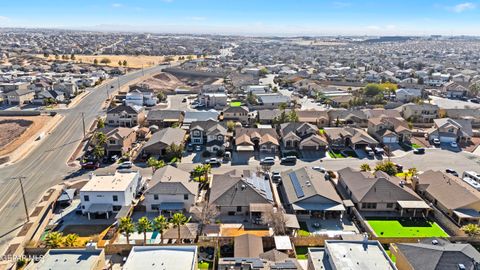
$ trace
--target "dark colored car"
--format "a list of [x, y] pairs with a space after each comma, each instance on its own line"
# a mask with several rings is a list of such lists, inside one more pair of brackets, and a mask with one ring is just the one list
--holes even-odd
[[455, 170], [447, 168], [445, 171], [445, 172], [455, 176], [458, 177], [459, 175]]
[[296, 156], [286, 156], [281, 159], [281, 164], [296, 164], [297, 158]]
[[99, 162], [92, 161], [89, 161], [81, 163], [82, 170], [83, 169], [91, 169], [95, 170], [95, 169], [99, 168]]
[[418, 149], [414, 149], [413, 153], [416, 154], [424, 154], [425, 153], [425, 149], [423, 148], [416, 148]]

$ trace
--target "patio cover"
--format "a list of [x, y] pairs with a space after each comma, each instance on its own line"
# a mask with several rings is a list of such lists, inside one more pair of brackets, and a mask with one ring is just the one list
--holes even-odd
[[453, 212], [460, 218], [467, 218], [476, 219], [480, 218], [480, 213], [476, 211], [473, 209], [458, 209]]
[[125, 217], [129, 215], [131, 209], [131, 205], [127, 205], [129, 206], [122, 206], [122, 207], [115, 217], [115, 219], [119, 219]]
[[398, 201], [399, 206], [403, 209], [430, 209], [430, 205], [429, 207], [428, 204], [423, 201]]
[[92, 213], [104, 213], [108, 212], [113, 211], [113, 209], [112, 205], [108, 204], [91, 204], [87, 210], [87, 212]]
[[164, 202], [159, 205], [159, 209], [162, 210], [182, 210], [183, 208], [183, 203], [171, 202]]
[[289, 236], [274, 236], [274, 240], [276, 249], [279, 250], [292, 250], [292, 244]]
[[284, 216], [286, 224], [285, 224], [287, 228], [298, 229], [300, 229], [300, 226], [296, 215], [292, 214], [284, 214]]
[[297, 210], [316, 211], [346, 211], [345, 207], [341, 204], [327, 204], [307, 203], [297, 203], [299, 204], [294, 204], [292, 205], [294, 210], [299, 211]]
[[250, 212], [264, 212], [262, 213], [268, 212], [273, 210], [273, 206], [271, 204], [261, 203], [251, 203], [250, 205], [249, 203]]
[[253, 152], [254, 150], [254, 146], [238, 146], [236, 147], [237, 151], [244, 152]]

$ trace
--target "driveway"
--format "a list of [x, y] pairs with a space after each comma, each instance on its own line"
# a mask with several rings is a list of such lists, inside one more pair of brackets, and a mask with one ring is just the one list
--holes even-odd
[[304, 150], [300, 151], [301, 157], [301, 161], [307, 161], [305, 162], [318, 160], [326, 157], [326, 152], [322, 150], [314, 151], [316, 150]]

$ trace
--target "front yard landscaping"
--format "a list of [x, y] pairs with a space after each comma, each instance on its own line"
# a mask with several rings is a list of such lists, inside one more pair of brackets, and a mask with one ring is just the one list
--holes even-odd
[[202, 262], [198, 262], [198, 269], [213, 269], [213, 264], [212, 262], [208, 262], [204, 261]]
[[237, 101], [233, 102], [230, 102], [230, 106], [233, 107], [239, 107], [243, 104], [241, 103], [243, 102]]
[[328, 153], [331, 158], [345, 158], [345, 157], [342, 153], [338, 152], [334, 152], [333, 150], [329, 150]]
[[448, 237], [449, 235], [435, 222], [424, 219], [419, 218], [413, 219], [405, 218], [403, 219], [375, 219], [367, 220], [368, 223], [376, 233], [378, 237], [406, 237], [404, 238], [413, 237]]

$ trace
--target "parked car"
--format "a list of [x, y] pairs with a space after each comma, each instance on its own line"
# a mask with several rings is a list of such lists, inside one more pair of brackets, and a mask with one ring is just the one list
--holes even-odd
[[445, 172], [455, 176], [458, 177], [459, 175], [455, 170], [448, 168], [445, 170]]
[[375, 147], [375, 148], [374, 150], [377, 155], [383, 155], [385, 151], [384, 150], [383, 148], [379, 147]]
[[418, 149], [414, 149], [413, 153], [416, 154], [424, 154], [425, 153], [425, 149], [423, 148], [416, 148]]
[[212, 158], [205, 160], [205, 164], [209, 164], [213, 166], [219, 166], [221, 165], [221, 161], [219, 159], [215, 158]]
[[403, 170], [403, 166], [399, 164], [395, 163], [392, 163], [395, 165], [398, 172], [402, 172]]
[[322, 167], [318, 166], [314, 166], [313, 168], [312, 166], [312, 169], [320, 172], [325, 173], [326, 171], [326, 169]]
[[281, 158], [281, 162], [279, 163], [284, 164], [296, 164], [297, 158], [296, 156], [288, 156]]
[[196, 145], [195, 147], [195, 151], [198, 152], [199, 152], [203, 149], [202, 148], [200, 145]]
[[119, 169], [131, 169], [133, 165], [134, 164], [130, 161], [126, 161], [122, 163], [116, 168]]
[[433, 144], [437, 146], [441, 144], [440, 140], [438, 138], [434, 138], [433, 140]]
[[91, 169], [95, 170], [95, 169], [99, 168], [99, 162], [93, 161], [86, 161], [88, 162], [81, 163], [82, 170], [83, 169]]
[[182, 101], [182, 103], [186, 103], [187, 102], [187, 98], [183, 98]]
[[458, 146], [459, 145], [455, 142], [451, 142], [451, 144], [450, 144], [452, 148], [457, 148]]
[[186, 147], [187, 151], [192, 152], [193, 150], [193, 145], [190, 143], [186, 145], [188, 146]]
[[278, 183], [281, 182], [281, 176], [279, 172], [272, 172], [272, 174], [271, 178], [274, 183]]
[[470, 102], [478, 104], [480, 103], [480, 99], [476, 98], [474, 98], [470, 100]]
[[271, 166], [275, 164], [275, 160], [274, 157], [266, 157], [260, 160], [260, 162], [261, 165], [267, 165]]

